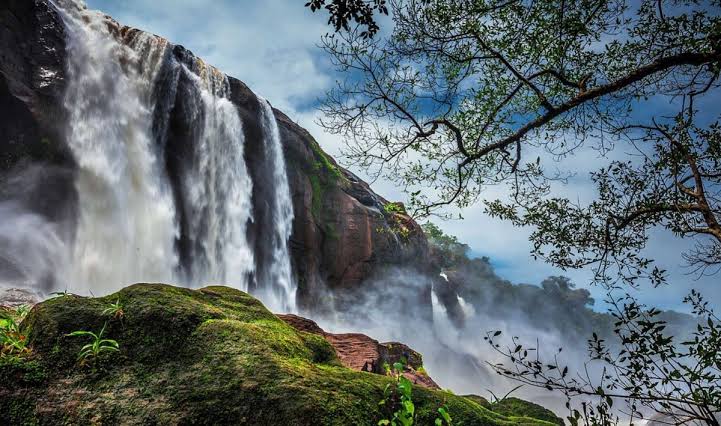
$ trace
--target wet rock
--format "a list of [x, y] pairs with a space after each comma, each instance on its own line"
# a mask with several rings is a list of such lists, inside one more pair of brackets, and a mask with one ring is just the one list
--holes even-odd
[[[310, 134], [280, 111], [274, 110], [281, 134], [294, 210], [294, 218], [290, 247], [295, 278], [298, 283], [298, 306], [316, 311], [330, 310], [329, 301], [322, 297], [329, 290], [343, 291], [358, 287], [373, 274], [387, 266], [414, 264], [428, 252], [427, 243], [420, 227], [405, 213], [388, 212], [383, 209], [388, 203], [359, 178], [341, 167], [324, 152]], [[65, 140], [63, 97], [65, 82], [66, 38], [63, 23], [52, 3], [46, 0], [7, 0], [0, 3], [0, 155], [0, 171], [24, 164], [57, 164], [74, 171], [74, 165]], [[273, 219], [267, 202], [272, 183], [263, 159], [265, 154], [258, 99], [247, 85], [229, 76], [231, 101], [235, 104], [242, 119], [246, 142], [245, 157], [253, 183], [253, 219], [247, 230], [258, 266], [263, 264], [272, 251], [266, 230]], [[193, 160], [188, 142], [193, 140], [194, 129], [188, 125], [184, 111], [189, 101], [183, 94], [183, 81], [178, 81], [178, 90], [169, 90], [174, 85], [171, 70], [162, 70], [156, 84], [159, 96], [156, 120], [166, 122], [168, 126], [156, 142], [165, 148], [164, 160], [177, 206], [183, 195], [179, 177]], [[51, 216], [54, 211], [70, 211], [77, 202], [71, 173], [66, 173], [43, 194], [62, 209], [48, 209]], [[180, 234], [177, 244], [181, 264], [189, 264], [187, 230], [184, 226], [185, 212], [178, 210]], [[170, 44], [169, 52], [181, 63], [191, 68], [196, 67], [200, 61], [193, 53], [181, 46]], [[113, 21], [111, 29], [118, 37], [127, 41], [137, 36], [138, 31]]]
[[4, 289], [0, 288], [0, 307], [11, 307], [9, 308], [25, 305], [32, 306], [42, 301], [39, 295], [26, 289], [12, 288]]

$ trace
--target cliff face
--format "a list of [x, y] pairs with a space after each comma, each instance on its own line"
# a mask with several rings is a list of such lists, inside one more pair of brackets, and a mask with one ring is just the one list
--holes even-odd
[[[356, 289], [365, 279], [389, 265], [404, 264], [427, 254], [426, 240], [417, 224], [406, 215], [383, 208], [388, 202], [373, 192], [368, 185], [340, 166], [322, 150], [312, 136], [277, 109], [275, 115], [280, 132], [294, 211], [290, 247], [294, 277], [298, 283], [298, 301], [301, 307], [318, 307], [320, 293], [326, 289]], [[29, 169], [43, 170], [39, 184], [22, 195], [2, 194], [21, 198], [28, 208], [53, 220], [72, 217], [79, 201], [73, 179], [77, 169], [67, 143], [67, 119], [63, 99], [67, 79], [66, 30], [58, 11], [47, 0], [5, 0], [0, 5], [0, 166], [3, 172], [0, 187], [8, 188], [13, 177]], [[186, 96], [185, 89], [192, 83], [181, 76], [171, 91], [162, 71], [153, 92], [161, 99], [156, 108], [154, 127], [164, 125], [163, 136], [155, 142], [163, 145], [165, 171], [173, 188], [180, 231], [176, 245], [182, 268], [191, 252], [187, 226], [187, 213], [181, 206], [186, 195], [180, 185], [180, 174], [196, 161], [191, 144], [196, 130], [186, 118], [192, 97]], [[246, 229], [258, 263], [270, 252], [268, 235], [263, 235], [264, 223], [272, 220], [267, 194], [272, 186], [271, 172], [263, 167], [262, 125], [258, 98], [243, 82], [229, 77], [230, 97], [244, 123], [246, 163], [253, 182], [253, 219]], [[192, 69], [202, 62], [182, 46], [170, 45], [170, 50], [177, 61]], [[121, 39], [131, 40], [139, 31], [119, 25], [114, 29]]]

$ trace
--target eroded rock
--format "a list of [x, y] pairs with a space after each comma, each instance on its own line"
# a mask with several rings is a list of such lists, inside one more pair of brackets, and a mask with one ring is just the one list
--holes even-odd
[[346, 367], [358, 371], [363, 371], [383, 375], [387, 374], [386, 368], [390, 368], [394, 363], [401, 362], [405, 365], [404, 376], [409, 379], [412, 383], [432, 389], [441, 389], [425, 372], [423, 365], [422, 355], [404, 344], [396, 342], [381, 343], [366, 335], [358, 333], [348, 333], [336, 334], [326, 332], [312, 320], [291, 314], [278, 314], [280, 318], [297, 330], [322, 336], [330, 343], [335, 350], [339, 360]]

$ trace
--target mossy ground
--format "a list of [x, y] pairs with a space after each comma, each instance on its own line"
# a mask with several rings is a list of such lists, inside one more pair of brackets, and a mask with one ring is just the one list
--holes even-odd
[[[296, 331], [273, 315], [258, 301], [245, 293], [225, 287], [207, 287], [199, 291], [157, 284], [143, 284], [129, 287], [113, 295], [101, 298], [59, 297], [37, 305], [23, 323], [34, 350], [32, 358], [14, 363], [0, 363], [0, 424], [238, 424], [261, 425], [374, 425], [381, 417], [378, 404], [389, 378], [350, 370], [340, 365], [331, 346], [321, 337]], [[551, 424], [539, 420], [496, 413], [467, 398], [421, 388], [413, 389], [420, 425], [433, 424], [437, 408], [445, 402], [457, 425]], [[99, 331], [107, 321], [106, 337], [119, 341], [121, 352], [110, 354], [88, 365], [80, 366], [75, 356], [86, 340], [65, 335], [76, 330]], [[124, 311], [123, 319], [112, 319], [102, 311], [118, 299]]]

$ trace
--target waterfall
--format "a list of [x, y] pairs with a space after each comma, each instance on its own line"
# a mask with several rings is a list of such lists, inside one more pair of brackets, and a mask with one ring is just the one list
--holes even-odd
[[195, 161], [183, 177], [183, 188], [187, 192], [186, 209], [189, 214], [189, 228], [188, 237], [191, 242], [192, 275], [207, 282], [227, 284], [248, 291], [248, 278], [254, 270], [254, 255], [247, 241], [246, 226], [251, 217], [252, 205], [252, 183], [243, 157], [245, 140], [242, 124], [237, 109], [228, 98], [230, 91], [227, 77], [213, 68], [200, 63], [200, 77], [181, 65], [182, 71], [193, 83], [199, 97], [198, 117], [185, 117], [200, 128], [199, 136], [193, 148]]
[[72, 258], [72, 272], [65, 282], [67, 290], [84, 294], [106, 292], [133, 282], [172, 281], [177, 264], [174, 244], [177, 234], [173, 203], [167, 182], [161, 172], [152, 134], [153, 83], [165, 55], [165, 42], [142, 33], [135, 42], [141, 52], [150, 53], [142, 56], [130, 47], [118, 42], [111, 30], [115, 24], [98, 12], [90, 11], [76, 2], [65, 2], [61, 8], [68, 32], [67, 43], [68, 60], [67, 73], [67, 86], [64, 103], [69, 115], [68, 144], [78, 165], [76, 187], [79, 199], [79, 215]]
[[[225, 284], [247, 291], [254, 281], [253, 291], [272, 309], [295, 312], [295, 289], [288, 246], [292, 229], [293, 209], [278, 123], [268, 102], [259, 98], [261, 139], [247, 141], [240, 112], [233, 102], [229, 77], [198, 59], [177, 59], [173, 46], [159, 37], [125, 27], [99, 12], [88, 10], [81, 0], [50, 0], [59, 10], [66, 26], [67, 58], [67, 86], [63, 101], [68, 115], [67, 142], [77, 166], [75, 185], [78, 197], [78, 217], [72, 237], [57, 244], [68, 246], [69, 259], [46, 260], [48, 264], [69, 263], [68, 272], [57, 271], [54, 288], [84, 295], [103, 295], [135, 282], [168, 282], [188, 285]], [[272, 184], [257, 201], [253, 197], [253, 184], [245, 156], [246, 142], [262, 144], [262, 167], [271, 176]], [[249, 242], [250, 225], [259, 238], [267, 239], [268, 253], [258, 256]], [[262, 226], [253, 224], [254, 202], [263, 203], [269, 219]]]
[[266, 155], [270, 167], [272, 167], [274, 191], [273, 208], [274, 212], [273, 219], [274, 228], [272, 232], [272, 258], [269, 273], [270, 286], [269, 302], [272, 307], [288, 312], [295, 312], [296, 288], [292, 278], [291, 265], [288, 245], [292, 230], [293, 208], [278, 126], [271, 106], [265, 99], [259, 98], [261, 109], [261, 121], [263, 129]]

